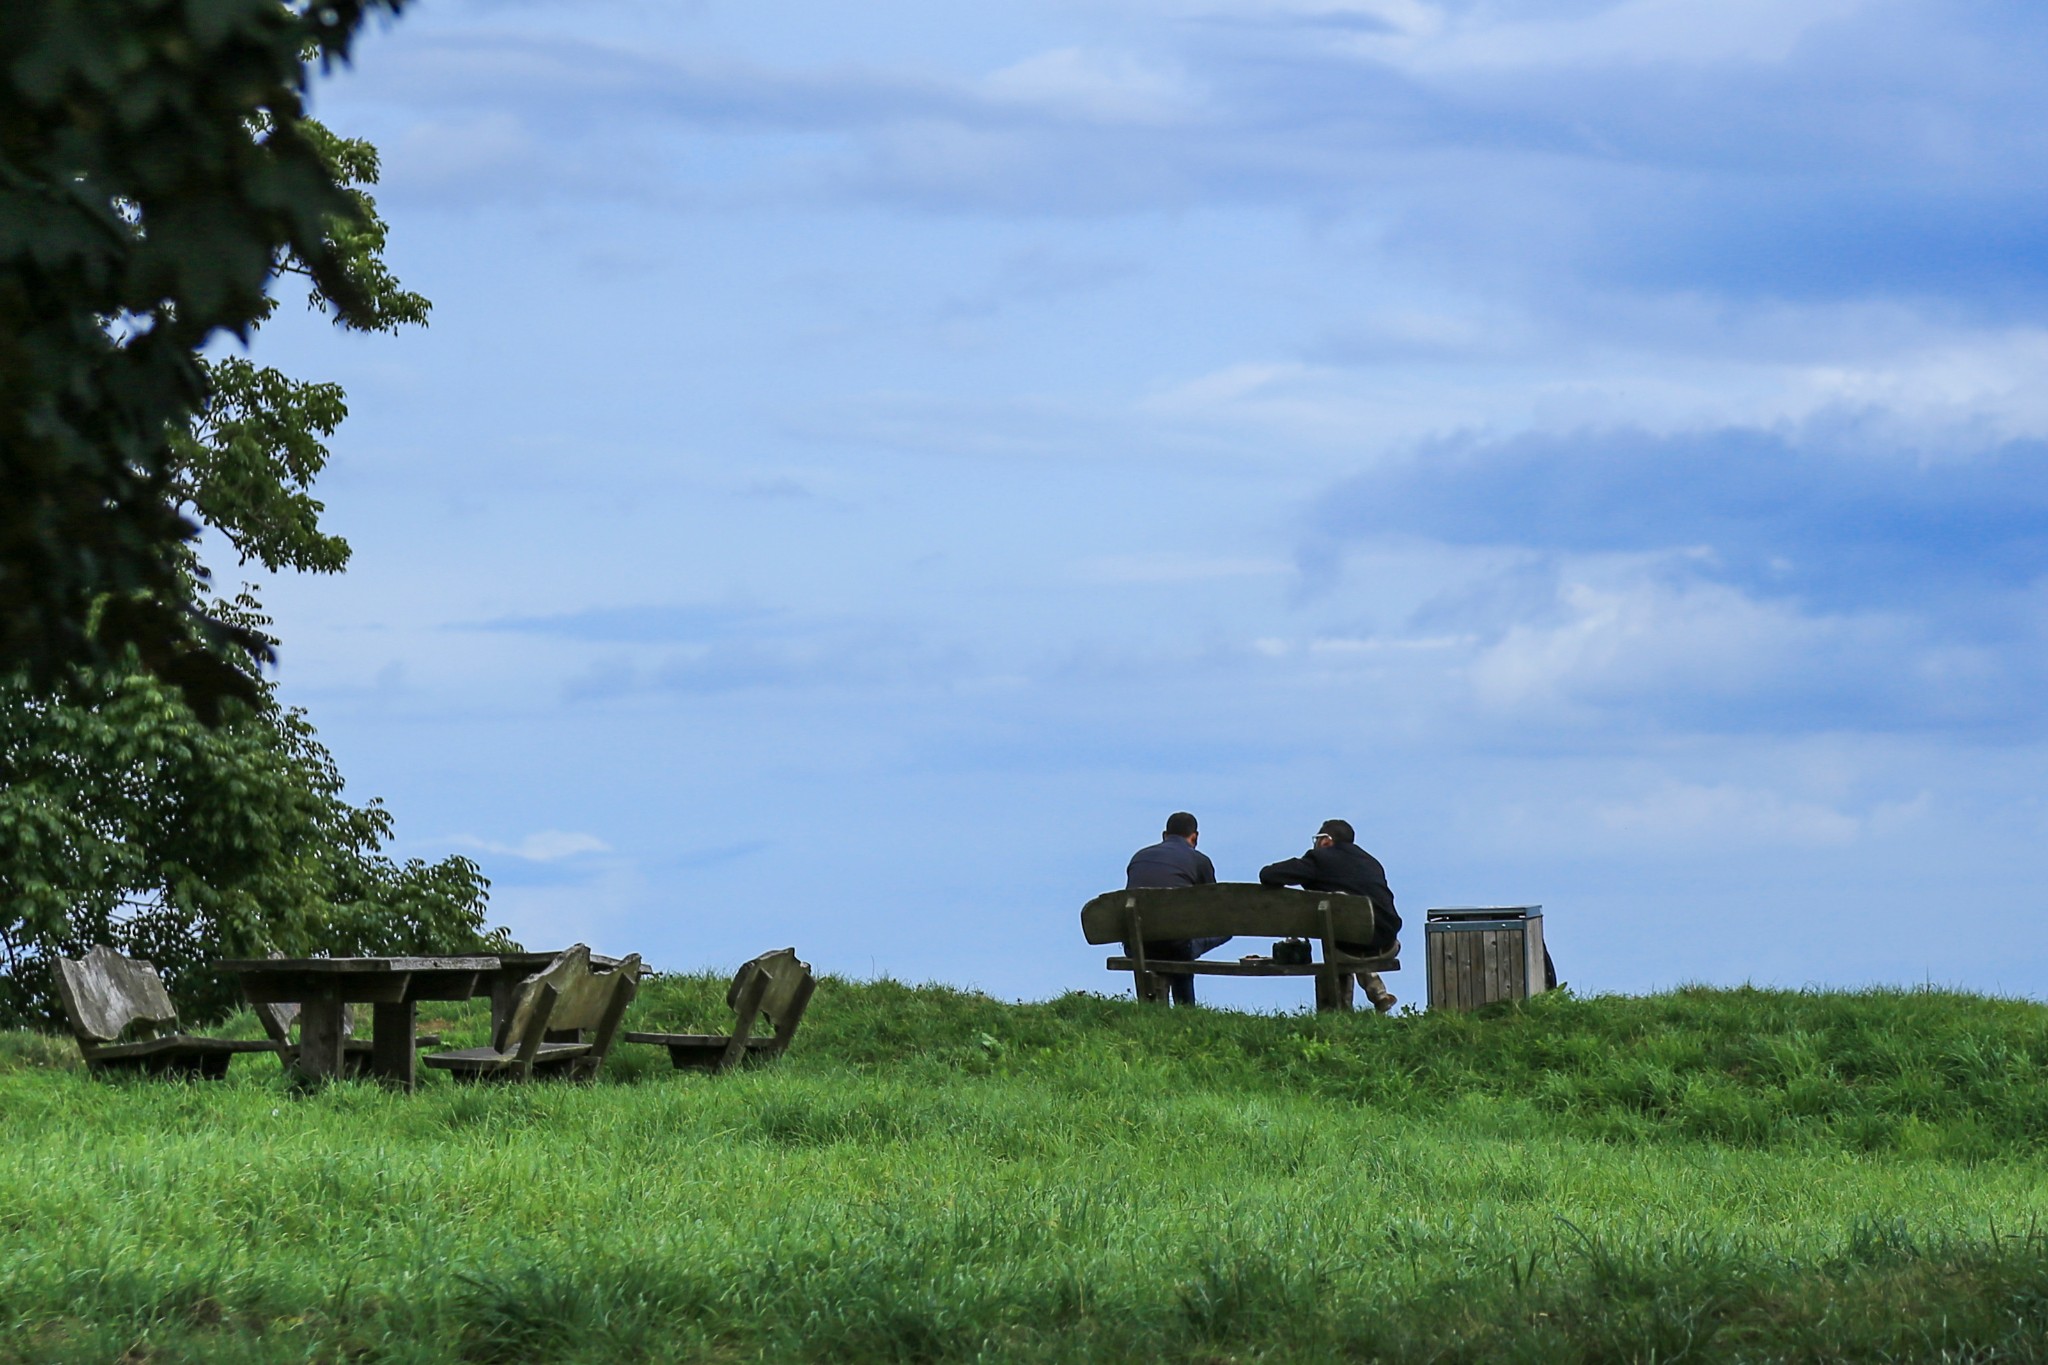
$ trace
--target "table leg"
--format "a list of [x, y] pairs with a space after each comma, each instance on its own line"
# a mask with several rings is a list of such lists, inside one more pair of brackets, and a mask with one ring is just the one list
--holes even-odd
[[337, 998], [314, 998], [302, 1002], [299, 1016], [300, 1036], [297, 1070], [302, 1079], [315, 1082], [344, 1075], [344, 1004]]
[[378, 1078], [409, 1092], [415, 1088], [416, 1078], [417, 1004], [409, 1001], [395, 1004], [375, 1004], [374, 1009], [372, 1047], [369, 1070]]

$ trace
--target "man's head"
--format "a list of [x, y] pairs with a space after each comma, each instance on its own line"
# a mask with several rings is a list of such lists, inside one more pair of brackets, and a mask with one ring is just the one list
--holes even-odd
[[1349, 845], [1355, 843], [1355, 832], [1349, 823], [1340, 819], [1333, 819], [1323, 822], [1313, 841], [1316, 847], [1325, 847], [1335, 845]]
[[1187, 812], [1176, 812], [1168, 817], [1163, 833], [1165, 837], [1186, 839], [1191, 845], [1198, 839], [1198, 825], [1195, 816]]

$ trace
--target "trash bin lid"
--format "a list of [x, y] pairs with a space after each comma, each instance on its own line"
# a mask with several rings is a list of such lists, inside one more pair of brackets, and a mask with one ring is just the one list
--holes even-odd
[[1541, 918], [1542, 905], [1522, 905], [1518, 906], [1489, 906], [1433, 907], [1426, 909], [1425, 916], [1427, 921], [1522, 920]]

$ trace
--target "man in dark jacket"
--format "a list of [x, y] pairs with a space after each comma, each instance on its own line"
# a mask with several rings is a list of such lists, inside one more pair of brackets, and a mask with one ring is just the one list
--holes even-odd
[[[1300, 885], [1304, 890], [1366, 896], [1374, 910], [1374, 937], [1369, 944], [1337, 943], [1340, 950], [1360, 956], [1375, 956], [1393, 948], [1401, 923], [1383, 866], [1377, 859], [1356, 845], [1354, 828], [1342, 819], [1325, 820], [1306, 854], [1261, 868], [1260, 882], [1270, 886]], [[1361, 983], [1377, 1011], [1390, 1011], [1397, 1002], [1376, 973], [1363, 973]]]
[[[1199, 837], [1197, 819], [1188, 812], [1177, 812], [1168, 817], [1160, 843], [1142, 849], [1132, 856], [1127, 868], [1127, 889], [1169, 888], [1213, 884], [1217, 879], [1212, 861], [1196, 847]], [[1190, 961], [1230, 940], [1227, 936], [1168, 941], [1146, 941], [1146, 957], [1169, 961]], [[1167, 975], [1171, 1000], [1175, 1005], [1195, 1004], [1194, 977], [1183, 974]]]

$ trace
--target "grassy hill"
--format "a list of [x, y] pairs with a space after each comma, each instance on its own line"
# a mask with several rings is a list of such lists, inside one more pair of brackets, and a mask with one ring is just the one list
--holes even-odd
[[[670, 1072], [664, 1053], [620, 1044], [600, 1085], [461, 1088], [436, 1075], [411, 1097], [351, 1083], [297, 1096], [269, 1058], [243, 1058], [225, 1085], [99, 1083], [74, 1069], [69, 1042], [0, 1034], [0, 1361], [954, 1360], [2048, 1360], [2047, 1008], [1946, 992], [1797, 993], [1691, 990], [1647, 998], [1546, 999], [1473, 1017], [1267, 1016], [1160, 1010], [1083, 994], [1025, 1006], [942, 989], [826, 980], [792, 1054], [774, 1068], [716, 1079]], [[678, 976], [643, 990], [632, 1027], [711, 1027], [722, 1014], [722, 981]], [[468, 1006], [439, 1021], [466, 1042], [485, 1022]]]

